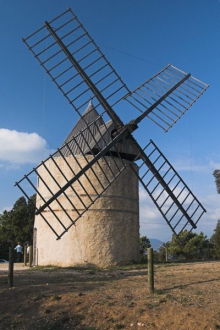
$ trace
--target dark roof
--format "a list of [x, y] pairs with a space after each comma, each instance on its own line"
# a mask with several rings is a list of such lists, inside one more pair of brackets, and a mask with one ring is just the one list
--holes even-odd
[[[104, 123], [103, 119], [100, 116], [92, 104], [91, 100], [88, 106], [82, 116], [77, 123], [73, 128], [61, 146], [63, 155], [66, 156], [70, 155], [72, 153], [75, 155], [84, 153], [84, 151], [88, 146], [88, 145], [94, 138], [98, 131], [98, 127], [103, 125]], [[62, 148], [67, 142], [69, 142], [67, 146], [71, 149], [71, 153], [70, 151], [67, 147]], [[76, 137], [76, 142], [73, 138], [74, 137]], [[69, 140], [73, 139], [72, 141]]]
[[[85, 154], [98, 153], [98, 151], [103, 149], [111, 140], [111, 132], [116, 128], [115, 124], [111, 120], [105, 123], [94, 107], [91, 101], [82, 116], [73, 128], [63, 143], [61, 148], [63, 156], [69, 156], [72, 154], [77, 155], [81, 154]], [[125, 138], [117, 143], [116, 146], [111, 149], [111, 153], [116, 156], [120, 152], [121, 157], [125, 159], [133, 160], [137, 156], [133, 151], [131, 145]], [[59, 156], [59, 153], [56, 154]]]

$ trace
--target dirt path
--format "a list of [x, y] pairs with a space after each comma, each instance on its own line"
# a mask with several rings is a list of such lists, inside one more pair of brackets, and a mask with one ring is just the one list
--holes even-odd
[[[24, 264], [22, 263], [14, 263], [14, 268], [15, 272], [17, 270], [28, 270], [29, 267], [28, 266], [24, 266]], [[3, 263], [5, 264], [0, 264], [0, 273], [4, 271], [8, 271], [9, 265], [9, 263]]]
[[38, 269], [34, 268], [30, 269], [21, 265], [15, 265], [14, 278], [14, 287], [10, 289], [7, 286], [7, 266], [0, 265], [0, 329], [16, 329], [20, 330], [47, 329], [56, 330], [60, 329], [93, 330], [135, 329], [185, 330], [220, 329], [220, 262], [205, 262], [201, 263], [173, 264], [155, 265], [155, 291], [153, 295], [148, 292], [146, 268], [138, 269], [133, 268], [128, 269], [96, 270], [92, 269], [82, 270], [71, 268], [64, 269], [52, 268]]

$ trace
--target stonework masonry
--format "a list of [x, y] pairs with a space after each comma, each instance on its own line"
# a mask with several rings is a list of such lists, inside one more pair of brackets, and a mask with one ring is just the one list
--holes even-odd
[[[126, 168], [108, 188], [70, 229], [58, 240], [53, 232], [40, 215], [35, 216], [34, 253], [35, 264], [39, 265], [74, 266], [93, 266], [104, 267], [112, 265], [121, 265], [139, 261], [139, 209], [138, 180], [129, 165], [129, 161], [124, 161], [127, 165]], [[106, 177], [100, 169], [105, 167], [105, 172], [110, 178], [111, 174], [109, 168], [104, 160], [100, 159], [98, 164], [93, 165], [93, 171], [89, 170], [80, 178], [80, 184], [77, 180], [73, 185], [76, 192], [87, 204], [88, 197], [85, 193], [84, 186], [91, 196], [95, 194], [94, 187], [95, 185], [96, 191], [100, 190], [96, 175], [104, 184]], [[66, 183], [63, 177], [57, 167], [50, 158], [46, 165], [61, 187]], [[44, 166], [39, 167], [39, 175], [43, 178], [54, 194], [58, 189], [57, 184], [51, 178]], [[51, 205], [57, 216], [67, 227], [71, 222], [60, 207], [58, 202], [54, 201]], [[37, 203], [37, 207], [43, 204], [40, 195], [47, 199], [52, 195], [44, 185], [41, 185], [41, 180], [39, 180]], [[57, 222], [49, 208], [44, 210], [44, 215], [52, 227], [58, 232], [61, 230], [61, 225]], [[75, 219], [77, 215], [76, 211], [71, 207], [65, 195], [61, 194], [58, 199], [64, 206], [71, 218]], [[79, 210], [83, 208], [82, 202], [77, 198], [72, 189], [68, 188], [65, 192], [74, 204], [75, 208]], [[76, 173], [79, 169], [79, 162], [83, 167], [86, 162], [85, 157], [77, 156], [78, 165], [73, 157], [69, 157], [68, 162]], [[72, 173], [63, 159], [59, 156], [56, 161], [68, 179], [72, 178]], [[115, 162], [109, 157], [108, 161], [114, 171]], [[94, 185], [93, 188], [90, 182]]]

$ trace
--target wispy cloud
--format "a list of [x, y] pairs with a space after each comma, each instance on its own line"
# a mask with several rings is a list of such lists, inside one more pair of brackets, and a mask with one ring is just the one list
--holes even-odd
[[200, 164], [197, 163], [197, 165], [193, 160], [193, 162], [189, 159], [179, 159], [175, 161], [174, 161], [172, 165], [173, 165], [176, 171], [194, 172], [205, 173], [209, 173], [211, 169], [212, 170], [213, 170], [219, 166], [220, 166], [220, 164], [215, 163], [212, 161], [207, 161], [206, 163]]
[[[145, 191], [141, 185], [139, 189], [140, 211], [140, 234], [148, 236], [150, 238], [155, 238], [163, 240], [161, 241], [166, 241], [170, 240], [172, 236], [172, 232], [169, 228], [162, 216], [160, 212], [159, 212], [146, 191]], [[205, 208], [207, 212], [203, 214], [203, 215], [198, 223], [198, 228], [195, 230], [197, 234], [202, 230], [209, 238], [214, 232], [214, 230], [217, 223], [218, 219], [220, 219], [220, 195], [216, 194], [208, 194], [204, 197], [197, 196]]]
[[141, 185], [139, 188], [139, 194], [140, 212], [140, 221], [147, 223], [154, 224], [155, 220], [161, 215], [152, 201], [148, 194], [143, 188]]
[[3, 207], [5, 208], [1, 210], [0, 208], [0, 214], [3, 214], [4, 211], [10, 211], [12, 208], [12, 206], [8, 207]]
[[220, 163], [217, 163], [213, 161], [210, 161], [209, 164], [211, 169], [215, 170], [216, 169], [220, 169]]
[[46, 141], [40, 136], [36, 133], [19, 132], [15, 130], [11, 130], [2, 128], [0, 131], [0, 163], [1, 161], [0, 168], [5, 164], [3, 163], [11, 164], [12, 167], [18, 164], [37, 164], [46, 157], [53, 151], [48, 148]]

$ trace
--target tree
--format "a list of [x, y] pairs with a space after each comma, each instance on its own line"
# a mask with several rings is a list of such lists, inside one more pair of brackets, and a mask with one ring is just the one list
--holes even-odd
[[[216, 227], [215, 232], [211, 238], [210, 240], [213, 246], [212, 253], [213, 251], [213, 257], [218, 258], [220, 258], [220, 220], [218, 220]], [[215, 177], [216, 189], [217, 187], [217, 193], [220, 194], [220, 170], [216, 170], [213, 172], [213, 176]]]
[[26, 241], [32, 241], [33, 237], [33, 233], [34, 219], [35, 209], [36, 195], [33, 195], [27, 203], [24, 197], [19, 198], [15, 203], [11, 211], [4, 211], [0, 216], [0, 258], [5, 258], [8, 254], [8, 250], [9, 246], [13, 245], [19, 241], [23, 243]]
[[141, 237], [139, 237], [140, 250], [141, 258], [141, 262], [146, 262], [147, 247], [148, 248], [150, 248], [151, 247], [150, 240], [145, 236]]
[[147, 248], [150, 248], [151, 247], [150, 240], [145, 236], [139, 238], [140, 248], [140, 253], [143, 254], [147, 252]]
[[[177, 258], [178, 259], [197, 259], [210, 256], [209, 255], [209, 241], [202, 231], [199, 235], [195, 233], [189, 232], [186, 230], [179, 235], [180, 241], [174, 234], [170, 243], [169, 252], [172, 256]], [[183, 236], [187, 238], [181, 243], [181, 237], [183, 240]]]
[[220, 170], [215, 170], [213, 173], [214, 178], [215, 176], [215, 181], [218, 194], [220, 194]]
[[211, 238], [210, 240], [213, 246], [212, 253], [213, 251], [213, 257], [218, 258], [220, 258], [220, 220], [218, 220], [216, 227], [215, 232]]
[[154, 260], [157, 261], [162, 262], [166, 261], [167, 255], [166, 257], [167, 252], [169, 256], [170, 241], [163, 243], [162, 247], [161, 245], [158, 251], [154, 251]]

